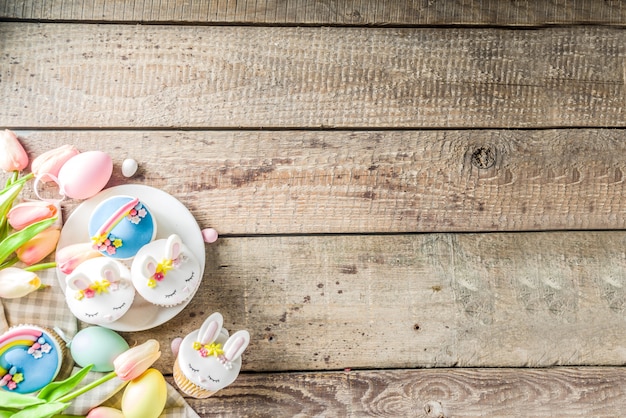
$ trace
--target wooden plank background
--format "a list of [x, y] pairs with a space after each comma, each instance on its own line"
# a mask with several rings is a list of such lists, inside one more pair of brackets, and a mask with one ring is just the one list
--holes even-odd
[[[53, 127], [212, 128], [489, 128], [624, 127], [626, 118], [624, 84], [626, 32], [616, 28], [591, 26], [543, 28], [531, 31], [457, 28], [377, 28], [123, 25], [3, 23], [0, 32], [4, 50], [0, 89], [5, 105], [0, 110], [0, 120], [12, 127], [49, 128]], [[97, 81], [85, 74], [100, 74]]]
[[626, 5], [617, 0], [568, 0], [520, 1], [505, 2], [496, 0], [445, 0], [421, 0], [405, 1], [383, 0], [258, 0], [252, 1], [230, 0], [205, 1], [197, 0], [136, 0], [131, 2], [123, 0], [86, 0], [71, 2], [64, 0], [4, 0], [4, 7], [0, 4], [0, 16], [15, 19], [146, 22], [258, 24], [327, 25], [508, 25], [526, 26], [593, 23], [607, 25], [623, 25], [626, 21]]
[[[17, 131], [29, 143], [32, 155], [37, 150], [69, 143], [83, 150], [97, 149], [104, 143], [117, 164], [110, 186], [127, 183], [118, 165], [126, 158], [136, 158], [140, 163], [139, 179], [177, 196], [203, 225], [217, 227], [224, 235], [326, 233], [364, 233], [443, 232], [616, 229], [624, 228], [626, 220], [625, 182], [626, 164], [622, 157], [626, 152], [626, 137], [623, 130], [601, 129], [553, 129], [549, 130], [309, 131], [82, 131]], [[68, 202], [68, 208], [73, 208], [77, 202]]]
[[[566, 0], [535, 2], [266, 0], [238, 1], [7, 0], [0, 3], [0, 125], [17, 131], [32, 156], [64, 143], [110, 152], [116, 165], [110, 186], [130, 182], [119, 173], [123, 158], [137, 158], [141, 168], [132, 181], [161, 188], [187, 205], [202, 227], [216, 227], [223, 237], [207, 249], [207, 268], [201, 290], [181, 315], [155, 330], [123, 334], [131, 342], [155, 337], [164, 345], [194, 329], [211, 311], [221, 311], [230, 330], [249, 328], [253, 337], [238, 381], [207, 400], [188, 399], [200, 416], [444, 416], [621, 416], [626, 409], [625, 374], [626, 252], [624, 248], [625, 47], [626, 6], [620, 1]], [[156, 366], [169, 375], [173, 358], [166, 350]], [[66, 201], [66, 216], [80, 202]]]

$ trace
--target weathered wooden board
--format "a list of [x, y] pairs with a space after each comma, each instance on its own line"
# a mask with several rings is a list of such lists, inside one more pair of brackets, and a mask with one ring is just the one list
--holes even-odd
[[626, 31], [605, 27], [559, 27], [528, 31], [494, 29], [289, 27], [53, 24], [3, 23], [0, 27], [0, 93], [3, 99], [0, 115], [3, 124], [14, 127], [88, 127], [287, 128], [353, 127], [400, 128], [620, 127], [626, 125], [626, 94], [624, 86]]
[[[626, 161], [626, 130], [567, 129], [561, 130], [363, 131], [358, 132], [322, 131], [17, 131], [32, 156], [66, 143], [74, 144], [81, 150], [106, 149], [115, 161], [114, 177], [109, 185], [137, 182], [162, 189], [181, 200], [191, 210], [202, 227], [212, 226], [224, 235], [327, 233], [360, 233], [585, 229], [621, 229], [626, 227]], [[140, 171], [134, 179], [122, 178], [120, 164], [130, 156], [140, 163]], [[71, 210], [78, 202], [69, 201], [66, 206]]]
[[87, 0], [77, 1], [57, 0], [4, 0], [0, 5], [0, 17], [15, 19], [114, 21], [137, 22], [169, 22], [271, 24], [402, 25], [529, 25], [594, 23], [623, 25], [626, 21], [626, 7], [621, 1], [579, 0], [514, 1], [480, 0], [471, 1], [457, 0], [434, 1], [430, 0], [247, 0], [221, 0], [213, 1], [191, 0], [156, 0]]
[[621, 417], [626, 409], [626, 368], [589, 368], [520, 369], [458, 369], [424, 370], [367, 371], [273, 374], [242, 374], [234, 384], [205, 400], [187, 400], [202, 417], [248, 416], [261, 417], [310, 417], [314, 416], [335, 417], [412, 417], [435, 418], [458, 417], [593, 417]]
[[[197, 329], [208, 315], [217, 310], [224, 315], [227, 330], [249, 329], [253, 338], [242, 368], [247, 371], [339, 370], [347, 368], [482, 367], [539, 367], [559, 365], [623, 365], [626, 361], [626, 285], [624, 274], [626, 266], [626, 232], [545, 233], [437, 234], [382, 236], [322, 236], [227, 238], [207, 247], [207, 267], [201, 288], [187, 307], [166, 326], [126, 335], [131, 342], [157, 337], [165, 348], [177, 337]], [[160, 365], [168, 371], [173, 361], [170, 353], [164, 353]]]

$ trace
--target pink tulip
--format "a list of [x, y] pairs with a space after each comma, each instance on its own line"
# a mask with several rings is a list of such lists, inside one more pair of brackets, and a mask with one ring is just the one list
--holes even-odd
[[47, 174], [57, 177], [62, 166], [71, 158], [80, 152], [74, 147], [70, 145], [64, 145], [62, 146], [48, 151], [40, 155], [33, 160], [31, 166], [32, 173], [36, 176], [41, 176], [40, 181], [47, 182], [52, 180]]
[[22, 297], [40, 288], [41, 284], [40, 278], [35, 273], [14, 267], [10, 267], [0, 270], [0, 297], [9, 299]]
[[91, 243], [77, 243], [64, 247], [56, 252], [55, 260], [60, 271], [65, 274], [71, 274], [75, 268], [83, 262], [89, 259], [104, 256], [98, 251], [94, 250]]
[[28, 201], [15, 206], [7, 213], [7, 219], [10, 225], [16, 230], [21, 230], [34, 223], [39, 221], [57, 216], [58, 210], [55, 204], [44, 201]]
[[15, 253], [20, 260], [27, 265], [32, 265], [37, 263], [42, 260], [53, 251], [54, 251], [58, 242], [60, 235], [60, 229], [52, 227], [41, 232], [16, 250]]
[[100, 406], [90, 410], [86, 417], [87, 418], [124, 418], [123, 414], [120, 410], [113, 408], [102, 406]]
[[115, 372], [119, 378], [125, 381], [133, 380], [143, 374], [161, 355], [159, 343], [155, 339], [150, 339], [144, 343], [129, 349], [115, 358], [113, 363]]
[[28, 155], [20, 143], [15, 133], [7, 129], [0, 132], [0, 168], [7, 172], [14, 171], [19, 171], [25, 168], [28, 164]]

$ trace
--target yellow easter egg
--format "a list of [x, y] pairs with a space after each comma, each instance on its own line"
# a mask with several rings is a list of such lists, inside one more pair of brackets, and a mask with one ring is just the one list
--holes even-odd
[[124, 391], [122, 401], [121, 408], [125, 418], [156, 418], [160, 416], [165, 406], [167, 395], [166, 383], [162, 374], [156, 369], [150, 368], [137, 378], [130, 381], [127, 385]]

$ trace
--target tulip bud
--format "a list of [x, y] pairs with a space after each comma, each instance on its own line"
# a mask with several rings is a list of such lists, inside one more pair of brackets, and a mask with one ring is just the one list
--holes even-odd
[[103, 254], [98, 251], [94, 250], [90, 243], [77, 243], [59, 249], [56, 253], [55, 260], [60, 271], [65, 274], [71, 274], [75, 268], [83, 262], [89, 259], [103, 256]]
[[14, 171], [19, 171], [25, 168], [28, 164], [28, 155], [20, 143], [15, 133], [7, 129], [0, 131], [0, 168], [7, 172]]
[[16, 230], [20, 230], [36, 222], [57, 216], [58, 210], [55, 204], [44, 201], [28, 201], [15, 206], [7, 213], [7, 219], [10, 225]]
[[32, 265], [37, 263], [54, 251], [58, 242], [60, 235], [60, 229], [52, 227], [41, 232], [18, 248], [15, 252], [18, 258], [27, 265]]
[[0, 270], [0, 297], [5, 298], [17, 298], [22, 297], [40, 288], [41, 284], [40, 278], [35, 273], [14, 267], [9, 267], [4, 269]]
[[155, 339], [150, 339], [144, 343], [129, 349], [115, 358], [113, 363], [115, 372], [119, 378], [125, 381], [133, 380], [143, 374], [161, 355], [159, 343]]
[[90, 410], [86, 417], [87, 418], [124, 418], [123, 414], [120, 410], [110, 407], [100, 406]]
[[32, 161], [31, 168], [32, 173], [36, 176], [40, 176], [40, 181], [47, 182], [52, 180], [47, 174], [57, 177], [62, 166], [71, 158], [80, 152], [74, 147], [70, 145], [64, 145], [62, 146], [48, 151], [38, 156]]

